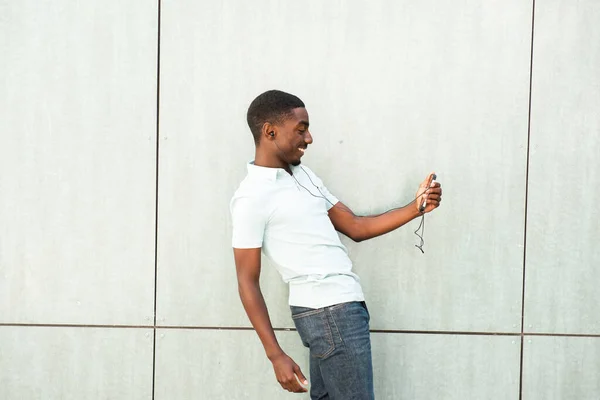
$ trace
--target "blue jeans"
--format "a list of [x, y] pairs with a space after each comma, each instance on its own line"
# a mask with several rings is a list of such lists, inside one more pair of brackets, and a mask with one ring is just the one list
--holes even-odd
[[365, 302], [350, 302], [317, 309], [291, 306], [292, 317], [303, 344], [310, 349], [310, 391], [311, 399], [348, 400], [374, 400], [373, 378], [369, 324], [370, 317]]

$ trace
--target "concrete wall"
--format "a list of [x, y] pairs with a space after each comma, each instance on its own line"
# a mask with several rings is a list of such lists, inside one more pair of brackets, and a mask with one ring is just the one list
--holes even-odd
[[[0, 8], [0, 399], [264, 399], [309, 398], [281, 391], [239, 301], [230, 243], [231, 225], [228, 203], [254, 151], [244, 117], [249, 101], [266, 89], [277, 88], [297, 94], [307, 103], [314, 141], [304, 160], [342, 201], [361, 215], [408, 203], [425, 174], [435, 169], [444, 187], [444, 206], [427, 218], [424, 256], [415, 247], [417, 222], [383, 237], [356, 245], [343, 237], [363, 283], [371, 315], [377, 399], [600, 399], [600, 273], [599, 226], [600, 112], [600, 3], [594, 0], [542, 0], [436, 1], [195, 1], [191, 0], [74, 2], [73, 0], [1, 2]], [[267, 260], [261, 282], [281, 344], [308, 374], [308, 356], [295, 333], [286, 303], [287, 289]]]

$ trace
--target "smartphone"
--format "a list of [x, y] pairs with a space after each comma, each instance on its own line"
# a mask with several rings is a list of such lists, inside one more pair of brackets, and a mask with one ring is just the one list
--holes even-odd
[[[428, 188], [428, 189], [433, 186], [433, 185], [436, 181], [437, 177], [436, 174], [433, 174], [432, 180]], [[426, 200], [423, 200], [423, 202], [419, 209], [421, 211], [419, 212], [423, 212], [425, 210], [426, 204]]]

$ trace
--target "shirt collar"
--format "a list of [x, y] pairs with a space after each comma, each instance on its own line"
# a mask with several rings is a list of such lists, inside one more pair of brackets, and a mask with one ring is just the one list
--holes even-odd
[[[275, 168], [259, 166], [255, 165], [253, 160], [247, 164], [248, 174], [251, 176], [271, 181], [275, 181], [282, 176], [289, 175], [284, 169], [280, 168]], [[290, 165], [291, 170], [294, 173], [297, 167]]]

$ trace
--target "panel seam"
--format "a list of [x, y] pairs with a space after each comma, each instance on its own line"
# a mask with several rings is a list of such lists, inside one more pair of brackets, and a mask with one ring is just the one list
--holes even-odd
[[521, 312], [521, 325], [519, 379], [519, 400], [522, 400], [523, 392], [523, 378], [525, 334], [524, 320], [525, 310], [526, 267], [527, 245], [528, 200], [528, 196], [530, 164], [531, 123], [532, 93], [533, 60], [534, 50], [535, 3], [535, 0], [532, 0], [531, 30], [530, 43], [529, 89], [528, 106], [527, 140], [526, 155], [525, 199], [524, 220], [523, 253], [522, 297]]
[[157, 318], [157, 293], [158, 271], [158, 251], [159, 197], [159, 167], [160, 145], [160, 55], [161, 33], [161, 0], [157, 0], [157, 48], [156, 71], [156, 141], [155, 168], [155, 216], [154, 249], [154, 290], [153, 313], [153, 339], [152, 362], [152, 380], [151, 399], [155, 400], [156, 363], [156, 340]]

